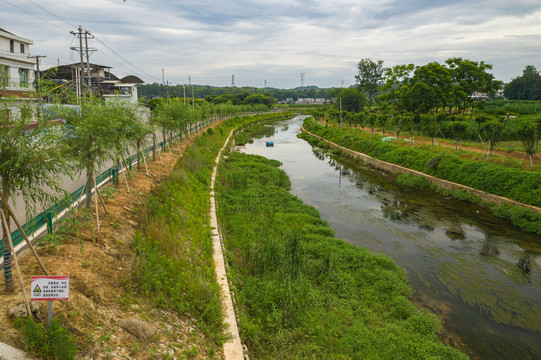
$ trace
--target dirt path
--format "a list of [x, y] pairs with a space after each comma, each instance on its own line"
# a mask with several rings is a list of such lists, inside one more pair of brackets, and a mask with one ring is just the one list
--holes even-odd
[[[202, 332], [198, 330], [192, 318], [179, 316], [173, 312], [159, 310], [137, 296], [131, 278], [137, 265], [133, 241], [143, 219], [147, 196], [166, 178], [187, 145], [193, 141], [193, 136], [174, 146], [171, 153], [167, 150], [161, 154], [163, 163], [157, 158], [150, 166], [151, 175], [147, 175], [143, 163], [140, 171], [134, 171], [129, 193], [122, 176], [119, 187], [109, 185], [102, 191], [110, 214], [106, 215], [102, 207], [99, 208], [101, 232], [97, 233], [94, 210], [89, 212], [82, 208], [56, 228], [52, 244], [38, 249], [40, 256], [50, 274], [70, 276], [70, 299], [66, 301], [56, 301], [53, 305], [53, 316], [77, 338], [79, 349], [78, 359], [112, 359], [189, 358], [200, 359], [209, 358], [214, 351], [206, 341]], [[14, 293], [6, 293], [3, 275], [0, 279], [0, 341], [19, 348], [23, 345], [12, 320], [8, 315], [8, 310], [22, 302], [22, 293], [18, 282]], [[28, 251], [19, 257], [27, 294], [30, 294], [30, 276], [41, 275], [35, 260]], [[47, 316], [46, 303], [40, 302], [39, 320], [46, 322]], [[216, 358], [222, 357], [218, 351]]]

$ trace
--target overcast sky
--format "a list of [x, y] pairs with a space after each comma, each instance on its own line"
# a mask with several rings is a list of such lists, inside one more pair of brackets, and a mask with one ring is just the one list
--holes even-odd
[[383, 66], [411, 63], [422, 65], [434, 61], [442, 62], [449, 57], [460, 57], [492, 64], [495, 77], [506, 82], [519, 75], [527, 64], [541, 70], [541, 0], [467, 0], [296, 0], [197, 0], [176, 1], [153, 0], [0, 0], [0, 28], [32, 40], [31, 55], [46, 55], [41, 68], [47, 68], [57, 63], [64, 64], [78, 61], [78, 54], [70, 50], [70, 46], [79, 46], [70, 32], [81, 26], [97, 37], [90, 41], [90, 46], [99, 50], [91, 55], [91, 62], [112, 66], [116, 76], [137, 75], [147, 82], [161, 82], [163, 68], [166, 81], [175, 84], [186, 84], [190, 75], [192, 83], [216, 86], [230, 86], [233, 73], [236, 86], [265, 86], [283, 88], [293, 88], [301, 85], [301, 73], [304, 73], [304, 85], [327, 87], [349, 86], [355, 82], [356, 65], [362, 57], [385, 61]]

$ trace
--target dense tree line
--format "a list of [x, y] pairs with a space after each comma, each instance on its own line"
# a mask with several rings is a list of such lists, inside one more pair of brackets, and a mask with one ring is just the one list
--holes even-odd
[[476, 95], [481, 94], [492, 95], [501, 87], [502, 83], [496, 80], [490, 72], [493, 65], [461, 58], [448, 58], [443, 65], [435, 61], [418, 67], [412, 64], [397, 65], [389, 68], [383, 68], [383, 61], [373, 61], [369, 59], [363, 59], [358, 64], [358, 73], [356, 80], [359, 87], [369, 98], [369, 104], [374, 94], [379, 93], [378, 98], [381, 107], [390, 107], [395, 110], [406, 111], [420, 114], [425, 113], [435, 113], [438, 108], [451, 114], [453, 112], [465, 112], [468, 108], [474, 109]]
[[[251, 95], [258, 94], [269, 96], [279, 102], [284, 102], [289, 99], [298, 100], [298, 98], [321, 98], [330, 99], [336, 92], [336, 88], [324, 89], [313, 86], [291, 89], [264, 88], [250, 87], [217, 87], [198, 85], [193, 85], [193, 96], [197, 99], [204, 99], [207, 97], [218, 97], [222, 95], [229, 95], [243, 99]], [[138, 89], [141, 96], [147, 99], [152, 99], [156, 97], [166, 98], [169, 90], [169, 96], [180, 98], [184, 97], [184, 89], [187, 98], [192, 98], [192, 86], [172, 85], [167, 88], [165, 84], [153, 83], [139, 85]]]
[[504, 94], [508, 99], [515, 100], [541, 100], [541, 76], [534, 66], [528, 64], [523, 71], [522, 75], [515, 78], [504, 87]]

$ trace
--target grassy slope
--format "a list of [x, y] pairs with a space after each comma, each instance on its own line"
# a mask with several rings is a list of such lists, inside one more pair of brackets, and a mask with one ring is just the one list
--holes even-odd
[[152, 299], [158, 307], [177, 311], [180, 314], [188, 313], [198, 321], [198, 327], [219, 347], [222, 343], [223, 317], [219, 298], [220, 290], [215, 277], [209, 216], [209, 193], [210, 177], [216, 156], [232, 128], [257, 121], [283, 118], [285, 114], [272, 114], [250, 117], [234, 118], [196, 138], [193, 145], [188, 147], [166, 181], [159, 186], [149, 198], [146, 206], [143, 225], [144, 231], [136, 237], [138, 264], [136, 283], [138, 292]]
[[436, 316], [416, 309], [410, 301], [411, 289], [406, 280], [404, 271], [398, 268], [392, 260], [334, 238], [332, 229], [320, 218], [316, 209], [306, 205], [288, 192], [290, 184], [286, 174], [278, 168], [278, 162], [251, 155], [232, 153], [219, 173], [219, 216], [225, 238], [233, 285], [240, 310], [241, 337], [248, 345], [253, 359], [463, 359], [468, 358], [455, 349], [441, 344], [435, 335], [440, 326]]

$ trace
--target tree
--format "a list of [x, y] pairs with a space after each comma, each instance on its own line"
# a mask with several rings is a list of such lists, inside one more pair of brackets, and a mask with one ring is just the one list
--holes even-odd
[[402, 93], [407, 90], [407, 84], [411, 74], [416, 67], [412, 64], [406, 65], [398, 65], [391, 68], [384, 68], [384, 76], [385, 82], [379, 90], [382, 94], [378, 96], [378, 98], [400, 109], [399, 102]]
[[466, 122], [462, 121], [453, 121], [450, 125], [450, 129], [452, 133], [456, 146], [456, 151], [458, 151], [458, 145], [459, 141], [463, 138], [466, 133], [467, 127], [468, 126]]
[[424, 132], [430, 136], [432, 141], [432, 146], [434, 146], [434, 140], [436, 136], [440, 130], [440, 124], [437, 120], [437, 118], [431, 115], [421, 115], [420, 122], [421, 127], [423, 132]]
[[536, 142], [537, 138], [536, 129], [536, 125], [532, 121], [528, 120], [523, 120], [519, 125], [517, 133], [525, 149], [525, 152], [529, 155], [530, 159], [530, 165], [533, 166], [533, 156], [536, 152]]
[[504, 124], [500, 121], [496, 119], [492, 119], [481, 123], [481, 132], [484, 139], [488, 140], [489, 144], [489, 157], [492, 155], [494, 144], [495, 143], [501, 140], [503, 133]]
[[379, 60], [375, 62], [368, 58], [366, 58], [359, 61], [357, 65], [358, 73], [355, 77], [358, 87], [368, 95], [369, 111], [371, 108], [374, 96], [378, 92], [379, 84], [383, 77], [383, 60]]
[[349, 88], [342, 89], [339, 93], [335, 104], [339, 105], [340, 97], [342, 102], [342, 109], [349, 112], [361, 112], [366, 104], [366, 99], [365, 95], [356, 88], [351, 87]]
[[377, 120], [377, 115], [372, 113], [368, 113], [365, 118], [365, 123], [370, 127], [372, 136], [374, 134], [374, 130]]
[[450, 72], [448, 68], [436, 62], [433, 62], [425, 65], [416, 67], [413, 76], [408, 82], [409, 88], [403, 94], [402, 102], [407, 111], [419, 113], [425, 113], [435, 109], [440, 106], [446, 107], [450, 99], [451, 87], [452, 81]]
[[508, 99], [515, 100], [541, 100], [541, 76], [534, 66], [528, 64], [523, 71], [523, 75], [514, 79], [504, 87], [504, 94]]
[[244, 99], [244, 104], [252, 104], [252, 105], [256, 104], [260, 104], [268, 106], [272, 106], [274, 102], [270, 95], [258, 94], [251, 94]]
[[493, 95], [501, 86], [501, 82], [495, 80], [493, 75], [487, 71], [492, 70], [492, 65], [480, 62], [459, 58], [449, 58], [446, 62], [450, 70], [452, 81], [452, 101], [460, 108], [472, 107], [472, 115], [473, 113], [473, 102], [475, 93], [483, 93], [489, 95]]
[[[30, 127], [31, 118], [36, 114], [35, 108], [28, 104], [16, 106], [10, 103], [10, 99], [2, 99], [0, 106], [0, 167], [1, 189], [7, 202], [17, 195], [21, 195], [28, 215], [36, 209], [36, 205], [47, 206], [57, 201], [60, 196], [64, 194], [63, 183], [60, 174], [71, 174], [71, 168], [65, 156], [64, 137], [61, 127], [46, 120], [40, 119]], [[4, 273], [7, 291], [13, 291], [13, 286], [11, 272], [11, 253], [7, 235], [9, 231], [10, 218], [6, 211], [6, 206], [2, 203], [0, 207], [6, 214], [8, 229], [2, 223], [2, 229], [4, 256]], [[10, 119], [7, 111], [8, 107], [17, 109]], [[20, 115], [29, 113], [33, 115], [29, 117]]]
[[114, 102], [102, 103], [96, 99], [91, 99], [83, 101], [80, 113], [68, 117], [72, 128], [67, 139], [68, 144], [72, 158], [79, 168], [85, 171], [87, 176], [86, 185], [86, 207], [90, 208], [92, 197], [93, 180], [95, 175], [95, 171], [108, 159], [115, 158], [117, 147], [117, 142], [120, 135], [112, 131], [113, 128], [119, 131], [128, 131], [125, 127], [118, 124], [120, 122], [124, 123], [124, 112], [121, 103]]

